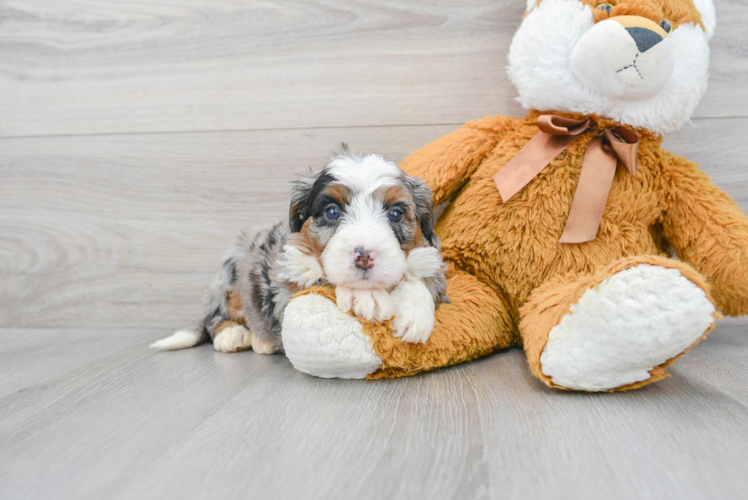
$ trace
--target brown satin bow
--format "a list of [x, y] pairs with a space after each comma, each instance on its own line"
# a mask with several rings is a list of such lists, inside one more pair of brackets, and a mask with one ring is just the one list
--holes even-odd
[[[579, 180], [567, 221], [559, 243], [579, 243], [595, 240], [615, 173], [618, 158], [631, 175], [636, 175], [639, 140], [637, 132], [621, 127], [606, 128], [588, 144], [584, 157]], [[540, 115], [537, 122], [540, 131], [493, 177], [502, 199], [505, 203], [532, 180], [535, 176], [591, 126], [591, 120], [579, 120], [553, 115]]]

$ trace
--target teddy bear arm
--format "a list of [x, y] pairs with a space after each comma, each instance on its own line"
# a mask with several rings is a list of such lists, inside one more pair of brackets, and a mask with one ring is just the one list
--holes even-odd
[[734, 316], [748, 314], [748, 219], [729, 195], [712, 184], [707, 175], [694, 164], [680, 157], [669, 155], [664, 159], [663, 168], [669, 181], [665, 198], [667, 206], [663, 222], [664, 232], [680, 259], [691, 264], [708, 279], [712, 287], [712, 292], [717, 305], [724, 314]]
[[501, 122], [496, 126], [490, 128], [481, 126], [480, 121], [469, 123], [457, 130], [430, 143], [406, 157], [399, 165], [409, 175], [423, 179], [431, 189], [435, 206], [445, 201], [458, 190], [471, 176], [483, 160], [494, 147], [499, 139], [503, 128]]

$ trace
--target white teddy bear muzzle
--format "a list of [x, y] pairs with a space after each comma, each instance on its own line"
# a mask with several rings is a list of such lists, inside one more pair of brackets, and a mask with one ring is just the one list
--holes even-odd
[[597, 23], [579, 39], [572, 53], [571, 60], [571, 70], [576, 77], [595, 90], [612, 99], [631, 100], [641, 100], [655, 97], [663, 91], [672, 78], [674, 70], [674, 55], [665, 30], [649, 19], [637, 16], [618, 16]]

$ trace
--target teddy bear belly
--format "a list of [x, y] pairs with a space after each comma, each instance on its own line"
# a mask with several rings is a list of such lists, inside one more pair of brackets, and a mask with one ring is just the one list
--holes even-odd
[[[610, 204], [606, 209], [595, 241], [581, 244], [558, 244], [566, 221], [566, 213], [561, 213], [571, 203], [558, 197], [543, 203], [530, 203], [521, 197], [504, 204], [498, 195], [471, 188], [480, 186], [468, 186], [447, 210], [437, 224], [436, 231], [441, 239], [444, 257], [457, 268], [473, 274], [486, 283], [497, 286], [508, 294], [517, 307], [523, 303], [531, 291], [550, 277], [571, 272], [589, 274], [598, 268], [623, 257], [635, 255], [667, 255], [663, 244], [656, 241], [657, 231], [650, 228], [658, 216], [655, 212], [644, 214], [634, 209], [611, 209]], [[555, 215], [548, 207], [559, 207], [559, 213]], [[473, 200], [484, 200], [483, 204], [476, 204]]]

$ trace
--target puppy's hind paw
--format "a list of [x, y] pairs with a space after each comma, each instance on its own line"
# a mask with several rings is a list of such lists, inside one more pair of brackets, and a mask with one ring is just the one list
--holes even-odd
[[235, 352], [248, 349], [252, 346], [252, 335], [248, 329], [241, 325], [233, 325], [223, 329], [216, 334], [213, 340], [213, 345], [215, 350], [221, 352]]

